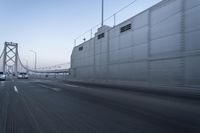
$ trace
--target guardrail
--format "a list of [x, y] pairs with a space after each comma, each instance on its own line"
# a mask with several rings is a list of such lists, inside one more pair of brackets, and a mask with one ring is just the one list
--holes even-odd
[[45, 70], [47, 71], [43, 70], [40, 71], [36, 70], [32, 70], [28, 69], [29, 72], [36, 73], [69, 73], [70, 71], [70, 69], [66, 69], [52, 70]]

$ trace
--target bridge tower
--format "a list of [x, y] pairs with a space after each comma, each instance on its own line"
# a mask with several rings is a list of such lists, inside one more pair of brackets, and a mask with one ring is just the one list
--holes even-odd
[[3, 72], [6, 73], [7, 67], [12, 65], [14, 68], [14, 72], [17, 76], [18, 64], [18, 45], [17, 43], [9, 42], [5, 42], [4, 49], [3, 54], [4, 52], [3, 61]]

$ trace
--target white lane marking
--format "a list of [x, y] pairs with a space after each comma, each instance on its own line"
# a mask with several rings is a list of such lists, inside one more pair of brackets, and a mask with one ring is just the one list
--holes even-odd
[[54, 88], [43, 85], [39, 85], [44, 88], [50, 89], [57, 92], [61, 91], [63, 89], [58, 88]]
[[14, 86], [14, 90], [16, 93], [20, 93], [19, 92], [16, 86]]
[[5, 82], [0, 82], [0, 86], [3, 87], [5, 87]]
[[51, 89], [58, 92], [59, 91], [61, 91], [61, 89], [59, 88], [49, 88]]
[[74, 87], [80, 87], [82, 86], [68, 84], [64, 84], [65, 86]]
[[44, 88], [49, 88], [47, 86], [43, 85], [38, 85]]

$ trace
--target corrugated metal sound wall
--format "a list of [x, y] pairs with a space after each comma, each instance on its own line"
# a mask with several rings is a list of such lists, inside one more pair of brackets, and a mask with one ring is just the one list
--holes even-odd
[[200, 86], [200, 7], [200, 0], [164, 0], [158, 4], [120, 24], [112, 28], [105, 26], [100, 28], [96, 34], [95, 37], [80, 45], [75, 47], [72, 54], [71, 59], [72, 66], [71, 67], [72, 79], [90, 82], [113, 83], [126, 84], [136, 86], [150, 86], [148, 85], [158, 86], [162, 85], [167, 86]]

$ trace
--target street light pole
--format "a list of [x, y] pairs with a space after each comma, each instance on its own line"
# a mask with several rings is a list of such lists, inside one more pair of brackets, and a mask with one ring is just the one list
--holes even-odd
[[35, 71], [37, 67], [37, 52], [36, 52], [32, 50], [29, 51], [33, 53], [34, 53], [35, 57]]
[[104, 0], [102, 0], [102, 19], [101, 26], [105, 25], [104, 24]]

